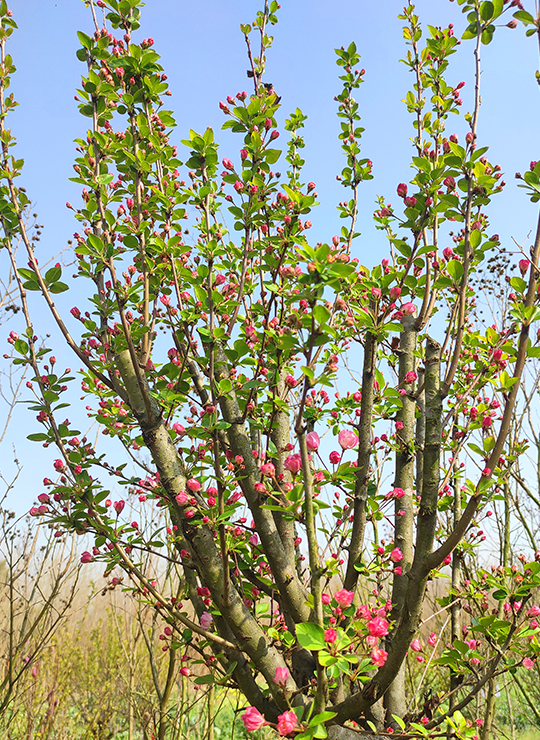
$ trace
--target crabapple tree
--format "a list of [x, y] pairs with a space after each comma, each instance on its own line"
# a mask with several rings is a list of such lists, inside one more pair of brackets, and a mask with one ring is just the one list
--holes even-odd
[[[16, 22], [1, 0], [1, 244], [11, 256], [17, 238], [25, 245], [27, 264], [17, 268], [24, 328], [10, 336], [15, 362], [30, 367], [29, 394], [40, 428], [29, 437], [58, 451], [33, 513], [59, 532], [83, 532], [92, 542], [80, 559], [125, 571], [134, 596], [152, 604], [168, 627], [167, 649], [186, 651], [196, 645], [210, 671], [199, 680], [237, 689], [247, 700], [242, 719], [248, 732], [271, 726], [283, 737], [309, 738], [372, 735], [476, 737], [481, 732], [476, 700], [496, 675], [534, 668], [539, 645], [534, 590], [540, 583], [540, 563], [530, 556], [517, 564], [470, 571], [468, 557], [483, 539], [478, 522], [487, 503], [498, 496], [526, 442], [510, 434], [526, 360], [539, 354], [532, 326], [540, 316], [538, 273], [540, 234], [518, 257], [508, 322], [485, 327], [476, 317], [472, 278], [501, 246], [488, 221], [491, 200], [504, 197], [502, 174], [479, 135], [481, 51], [499, 26], [524, 27], [527, 36], [539, 36], [540, 21], [514, 0], [457, 0], [467, 20], [458, 35], [452, 26], [423, 28], [411, 2], [400, 16], [413, 87], [404, 97], [413, 122], [411, 181], [396, 172], [397, 202], [380, 196], [373, 218], [389, 251], [380, 264], [361, 264], [358, 201], [362, 181], [372, 179], [372, 162], [362, 154], [358, 92], [364, 75], [355, 43], [336, 50], [341, 90], [335, 98], [344, 160], [339, 234], [318, 243], [310, 241], [310, 214], [317, 204], [316, 184], [302, 182], [304, 114], [298, 109], [286, 120], [284, 148], [275, 120], [281, 100], [264, 76], [279, 4], [266, 0], [252, 22], [240, 27], [247, 46], [251, 89], [226, 96], [223, 127], [238, 135], [238, 149], [222, 157], [212, 128], [174, 144], [175, 120], [167, 105], [168, 83], [152, 38], [140, 39], [141, 0], [87, 0], [96, 30], [79, 34], [83, 78], [77, 97], [83, 120], [74, 168], [82, 199], [70, 207], [78, 224], [74, 247], [79, 286], [69, 315], [58, 310], [54, 295], [74, 289], [59, 265], [40, 271], [26, 224], [29, 196], [16, 184], [21, 167], [6, 120], [15, 102], [6, 90], [14, 67], [5, 47]], [[30, 314], [27, 291], [39, 292], [76, 364], [89, 415], [99, 424], [108, 445], [93, 444], [63, 419], [75, 374], [37, 343], [39, 320]], [[450, 62], [462, 37], [471, 52], [473, 103], [459, 138], [450, 122], [459, 120], [463, 82], [454, 81]], [[145, 572], [143, 554], [149, 550], [173, 560], [182, 571], [181, 599]], [[540, 198], [540, 164], [532, 162], [521, 182], [534, 202]], [[144, 526], [127, 515], [134, 503], [161, 512]], [[114, 492], [107, 487], [106, 471], [116, 476]]]

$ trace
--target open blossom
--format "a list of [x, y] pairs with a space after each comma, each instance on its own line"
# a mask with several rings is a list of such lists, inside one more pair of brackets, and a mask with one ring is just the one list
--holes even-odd
[[527, 657], [523, 659], [523, 667], [529, 670], [533, 668], [534, 667], [534, 663], [532, 659]]
[[405, 376], [405, 382], [408, 383], [412, 383], [416, 381], [418, 376], [416, 372], [412, 371], [408, 371]]
[[339, 432], [338, 441], [343, 450], [352, 449], [356, 447], [358, 443], [358, 437], [355, 432], [351, 430], [346, 429]]
[[380, 648], [374, 647], [370, 655], [371, 661], [375, 666], [380, 667], [384, 666], [388, 655], [388, 653]]
[[288, 669], [285, 667], [277, 667], [275, 671], [275, 676], [274, 674], [273, 682], [277, 684], [281, 688], [285, 689], [290, 675]]
[[245, 727], [248, 732], [256, 731], [263, 727], [266, 723], [264, 716], [254, 707], [250, 705], [241, 717], [242, 723], [243, 721]]
[[302, 466], [301, 457], [299, 453], [294, 454], [290, 455], [285, 459], [284, 465], [285, 469], [295, 475], [300, 471]]
[[354, 592], [344, 589], [336, 592], [335, 591], [334, 598], [341, 608], [345, 608], [349, 607], [353, 600], [354, 596]]
[[383, 637], [387, 635], [389, 630], [389, 624], [386, 619], [380, 617], [376, 617], [367, 623], [368, 630], [370, 635], [374, 637]]
[[390, 560], [391, 558], [392, 562], [396, 563], [400, 562], [403, 558], [403, 554], [399, 547], [395, 547], [392, 551], [390, 555]]
[[332, 644], [336, 641], [337, 637], [337, 633], [335, 629], [331, 628], [329, 628], [324, 631], [324, 638], [326, 642]]
[[320, 439], [319, 435], [315, 432], [309, 432], [306, 436], [306, 444], [309, 451], [316, 451], [320, 444]]
[[206, 630], [210, 629], [213, 623], [213, 618], [211, 614], [206, 611], [201, 614], [200, 621], [201, 627]]
[[278, 734], [282, 736], [286, 736], [297, 728], [297, 718], [295, 713], [291, 710], [278, 716], [278, 721], [277, 728]]

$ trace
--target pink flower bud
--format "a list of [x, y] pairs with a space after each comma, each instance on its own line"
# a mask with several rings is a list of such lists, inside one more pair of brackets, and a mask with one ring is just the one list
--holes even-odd
[[408, 188], [406, 184], [404, 183], [400, 183], [397, 187], [397, 193], [399, 197], [404, 198], [406, 197]]
[[125, 506], [125, 502], [124, 500], [120, 500], [115, 502], [114, 501], [113, 507], [117, 514], [120, 515], [123, 510]]
[[314, 432], [309, 432], [306, 436], [306, 444], [307, 448], [311, 451], [316, 451], [319, 447], [320, 443], [320, 439], [318, 433]]
[[335, 629], [331, 628], [324, 630], [324, 638], [327, 643], [332, 644], [336, 641], [337, 637], [337, 633]]
[[343, 450], [355, 448], [358, 444], [358, 438], [357, 434], [353, 430], [346, 429], [339, 432], [338, 437], [338, 441]]

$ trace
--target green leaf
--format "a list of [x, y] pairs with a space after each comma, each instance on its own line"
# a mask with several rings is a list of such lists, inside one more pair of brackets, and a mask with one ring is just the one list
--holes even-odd
[[91, 37], [84, 33], [78, 30], [77, 35], [77, 36], [80, 42], [83, 47], [89, 50], [92, 49], [93, 43], [93, 41]]
[[27, 439], [31, 441], [35, 441], [39, 442], [48, 440], [48, 435], [44, 433], [35, 433], [27, 436]]
[[54, 294], [57, 294], [62, 293], [68, 290], [69, 286], [66, 284], [62, 282], [57, 282], [49, 286], [49, 291]]
[[479, 246], [481, 242], [482, 236], [480, 231], [476, 229], [475, 229], [471, 232], [470, 237], [470, 244], [473, 249], [475, 249]]
[[309, 727], [313, 727], [319, 724], [325, 723], [336, 716], [335, 712], [324, 711], [316, 715], [311, 719], [309, 723]]
[[96, 177], [96, 180], [97, 184], [102, 185], [106, 185], [110, 183], [114, 178], [114, 174], [112, 173], [104, 173], [106, 174], [101, 174]]
[[320, 325], [325, 325], [331, 317], [331, 312], [324, 306], [320, 304], [313, 307], [313, 315], [316, 322]]
[[309, 650], [321, 650], [325, 648], [326, 644], [324, 637], [324, 629], [318, 625], [309, 622], [307, 623], [302, 623], [297, 625], [296, 630], [297, 639], [301, 646]]
[[397, 715], [395, 715], [393, 714], [392, 716], [394, 720], [399, 726], [402, 731], [404, 730], [406, 725], [402, 718]]
[[493, 4], [490, 0], [486, 0], [488, 1], [483, 2], [480, 9], [480, 16], [483, 21], [487, 21], [491, 20], [494, 14], [494, 8]]
[[463, 274], [463, 267], [462, 263], [457, 260], [452, 260], [448, 262], [448, 263], [446, 268], [448, 272], [454, 280], [456, 282], [460, 282], [462, 278]]
[[524, 10], [519, 10], [513, 14], [513, 18], [522, 21], [525, 25], [534, 23], [534, 19], [531, 14]]

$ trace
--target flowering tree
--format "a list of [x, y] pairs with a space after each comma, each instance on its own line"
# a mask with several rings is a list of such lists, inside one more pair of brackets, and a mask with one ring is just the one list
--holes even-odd
[[[456, 737], [475, 737], [480, 731], [467, 708], [497, 674], [535, 667], [538, 626], [530, 599], [540, 580], [540, 561], [468, 573], [467, 556], [482, 540], [477, 521], [487, 503], [499, 494], [526, 442], [509, 435], [526, 359], [539, 354], [528, 335], [540, 314], [537, 290], [540, 230], [530, 251], [521, 254], [507, 327], [483, 327], [475, 320], [474, 275], [499, 247], [498, 235], [490, 235], [487, 208], [505, 185], [477, 132], [480, 104], [480, 53], [498, 25], [524, 23], [528, 35], [539, 35], [540, 22], [516, 2], [460, 0], [474, 52], [474, 103], [463, 142], [446, 128], [451, 114], [459, 113], [461, 84], [450, 83], [449, 60], [459, 43], [452, 28], [429, 28], [425, 40], [411, 2], [401, 16], [414, 85], [404, 100], [413, 118], [413, 180], [397, 185], [398, 207], [380, 198], [374, 218], [390, 249], [380, 265], [362, 266], [356, 258], [358, 187], [371, 176], [372, 163], [360, 154], [359, 106], [354, 97], [363, 77], [355, 44], [336, 50], [342, 90], [336, 98], [345, 165], [339, 178], [347, 194], [338, 209], [344, 225], [327, 243], [309, 244], [309, 215], [316, 203], [315, 183], [302, 183], [303, 114], [298, 110], [285, 123], [290, 138], [284, 154], [277, 146], [276, 114], [281, 100], [263, 76], [279, 3], [267, 0], [252, 24], [242, 25], [254, 90], [227, 97], [224, 126], [240, 136], [240, 155], [220, 160], [213, 131], [191, 132], [181, 156], [171, 139], [176, 121], [164, 104], [169, 88], [151, 38], [136, 44], [141, 0], [89, 0], [96, 33], [80, 33], [78, 57], [85, 66], [78, 106], [91, 127], [78, 141], [74, 180], [82, 186], [82, 204], [70, 207], [80, 224], [75, 246], [79, 277], [88, 287], [87, 307], [74, 306], [69, 317], [60, 314], [53, 296], [68, 290], [60, 265], [40, 272], [25, 221], [29, 198], [15, 183], [22, 163], [14, 157], [6, 116], [15, 101], [5, 93], [13, 65], [4, 48], [15, 22], [2, 0], [2, 88], [0, 130], [4, 159], [0, 205], [5, 250], [19, 237], [27, 249], [28, 266], [17, 270], [25, 330], [10, 336], [18, 363], [32, 366], [32, 405], [42, 429], [29, 438], [57, 448], [58, 458], [32, 513], [53, 524], [59, 536], [73, 529], [94, 539], [82, 562], [97, 560], [127, 572], [135, 594], [152, 604], [167, 624], [168, 649], [198, 648], [211, 670], [205, 680], [241, 690], [249, 706], [241, 716], [248, 732], [272, 724], [282, 737], [347, 737], [355, 731], [430, 737], [444, 727]], [[103, 452], [60, 417], [72, 377], [46, 349], [38, 349], [26, 294], [39, 291], [81, 368], [88, 412], [112, 441]], [[182, 599], [145, 573], [143, 554], [150, 550], [173, 558], [183, 570]], [[167, 528], [130, 522], [126, 502], [138, 500], [145, 507], [167, 512]], [[427, 593], [437, 593], [447, 632], [425, 628]], [[534, 202], [540, 198], [540, 165], [533, 162], [522, 183]], [[127, 494], [110, 493], [99, 474], [111, 472]], [[437, 585], [444, 566], [452, 567], [451, 586]], [[353, 362], [362, 364], [361, 373], [344, 372]], [[287, 174], [274, 170], [282, 154]]]

